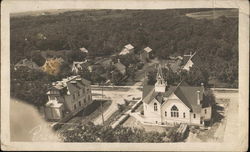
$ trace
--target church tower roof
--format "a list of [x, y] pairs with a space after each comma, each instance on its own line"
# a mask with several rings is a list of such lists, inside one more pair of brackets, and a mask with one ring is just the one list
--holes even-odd
[[159, 64], [158, 69], [156, 77], [156, 81], [157, 80], [155, 84], [155, 91], [158, 92], [165, 92], [165, 91], [167, 84], [164, 79], [163, 76], [162, 69], [161, 68], [161, 64], [160, 66]]

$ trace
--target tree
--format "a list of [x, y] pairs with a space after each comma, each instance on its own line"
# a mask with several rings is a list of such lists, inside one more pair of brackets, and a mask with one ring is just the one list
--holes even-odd
[[185, 71], [181, 73], [182, 79], [183, 80], [185, 80], [189, 85], [200, 86], [201, 83], [204, 83], [205, 87], [208, 83], [208, 80], [209, 76], [206, 70], [204, 69], [202, 69], [196, 66], [192, 66], [194, 67], [191, 67], [189, 72], [185, 72]]
[[155, 70], [151, 71], [149, 71], [147, 76], [148, 78], [148, 85], [154, 85], [156, 82], [156, 75], [157, 71]]
[[126, 73], [133, 81], [135, 78], [135, 72], [136, 70], [134, 65], [130, 65], [127, 69]]
[[120, 83], [120, 81], [123, 77], [123, 76], [119, 71], [115, 69], [115, 70], [110, 73], [112, 73], [111, 76], [111, 82], [116, 85]]
[[32, 56], [31, 58], [33, 62], [34, 62], [39, 66], [43, 66], [46, 60], [41, 56], [42, 55], [37, 53], [33, 55]]
[[77, 50], [73, 51], [69, 54], [69, 58], [68, 59], [71, 64], [73, 61], [84, 61], [86, 57], [86, 53], [80, 52], [82, 51], [75, 51]]

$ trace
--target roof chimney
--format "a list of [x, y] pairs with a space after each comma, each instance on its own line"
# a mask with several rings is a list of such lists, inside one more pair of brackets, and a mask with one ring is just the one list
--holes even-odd
[[197, 104], [200, 105], [200, 91], [197, 91]]
[[202, 94], [201, 95], [201, 100], [203, 100], [203, 96], [205, 91], [204, 84], [205, 83], [201, 83]]
[[201, 83], [201, 85], [203, 93], [204, 93], [205, 89], [204, 87], [204, 83]]

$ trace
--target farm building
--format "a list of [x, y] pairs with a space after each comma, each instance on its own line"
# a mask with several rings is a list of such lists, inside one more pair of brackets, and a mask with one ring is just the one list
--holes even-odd
[[147, 48], [144, 48], [140, 55], [140, 59], [144, 62], [148, 62], [146, 61], [149, 60], [152, 55], [152, 49], [149, 47], [145, 47]]

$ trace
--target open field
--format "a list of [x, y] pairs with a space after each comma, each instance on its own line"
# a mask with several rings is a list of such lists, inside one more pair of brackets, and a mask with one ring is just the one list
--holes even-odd
[[238, 17], [237, 14], [237, 10], [235, 9], [231, 9], [227, 10], [220, 10], [204, 11], [192, 13], [187, 13], [186, 16], [196, 19], [214, 19], [224, 16], [229, 18], [234, 17]]
[[144, 125], [137, 120], [133, 117], [129, 117], [123, 124], [124, 127], [130, 127], [134, 128], [145, 129], [145, 131], [149, 132], [153, 131], [160, 132], [166, 132], [166, 131], [169, 127], [154, 126], [152, 125], [153, 126], [149, 125]]

